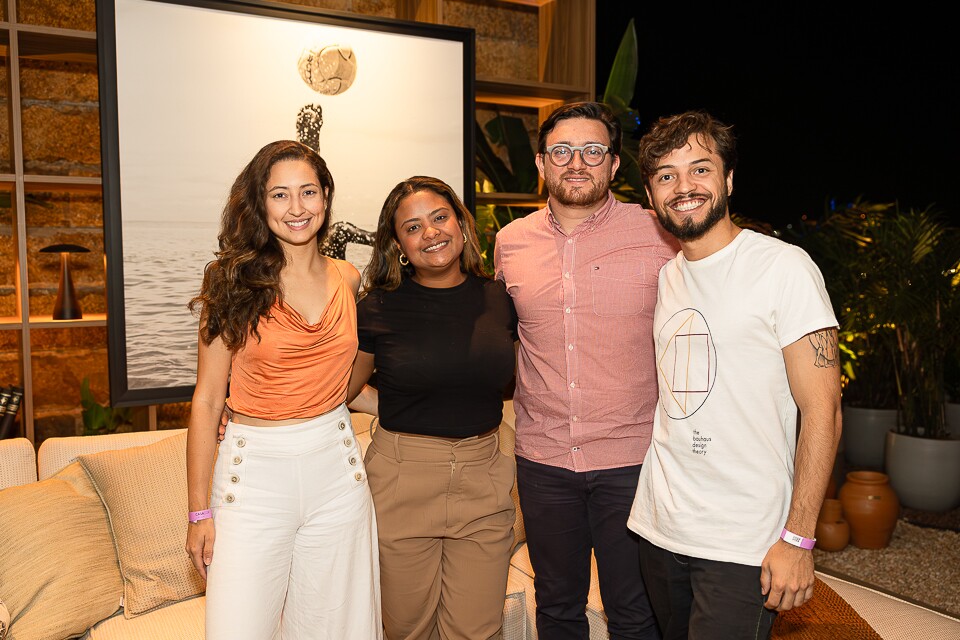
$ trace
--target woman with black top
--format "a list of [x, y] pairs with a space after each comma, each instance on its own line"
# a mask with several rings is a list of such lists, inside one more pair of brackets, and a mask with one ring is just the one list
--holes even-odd
[[498, 427], [502, 419], [503, 394], [515, 371], [516, 313], [503, 284], [485, 275], [473, 218], [449, 186], [436, 178], [416, 176], [396, 185], [383, 204], [375, 239], [375, 253], [365, 273], [365, 286], [358, 305], [359, 348], [348, 395], [351, 400], [376, 369], [380, 424], [367, 451], [365, 465], [378, 519], [383, 620], [387, 639], [499, 639], [515, 512], [510, 492], [515, 478], [514, 461], [499, 452]]

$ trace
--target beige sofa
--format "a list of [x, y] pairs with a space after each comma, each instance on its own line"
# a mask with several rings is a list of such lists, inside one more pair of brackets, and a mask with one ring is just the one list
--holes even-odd
[[[185, 429], [166, 431], [51, 439], [44, 442], [35, 456], [33, 446], [24, 439], [0, 441], [0, 596], [12, 621], [7, 640], [55, 640], [78, 637], [88, 640], [203, 640], [204, 589], [182, 548], [186, 533]], [[960, 638], [960, 621], [836, 578], [817, 574], [855, 608], [885, 640], [905, 638]], [[533, 575], [524, 540], [523, 521], [518, 509], [516, 540], [504, 602], [504, 640], [535, 640]], [[591, 640], [609, 640], [595, 570], [587, 610]], [[514, 416], [512, 402], [506, 402], [501, 430], [501, 450], [513, 456]], [[365, 414], [353, 414], [354, 431], [363, 450], [369, 443], [373, 418]], [[835, 637], [836, 628], [826, 629], [824, 638]], [[4, 618], [5, 607], [0, 604], [0, 626]]]
[[[4, 525], [0, 533], [0, 596], [5, 601], [12, 623], [7, 640], [54, 640], [79, 636], [86, 640], [203, 640], [204, 607], [203, 588], [182, 548], [186, 533], [185, 429], [97, 436], [47, 439], [37, 453], [25, 438], [0, 442], [0, 520]], [[515, 550], [504, 601], [504, 639], [531, 640], [535, 639], [533, 577], [524, 543], [522, 520], [518, 511]], [[596, 638], [608, 638], [596, 583], [591, 592], [590, 620]], [[356, 438], [365, 452], [375, 420], [368, 414], [352, 414]], [[500, 445], [506, 455], [513, 455], [513, 406], [507, 401]]]

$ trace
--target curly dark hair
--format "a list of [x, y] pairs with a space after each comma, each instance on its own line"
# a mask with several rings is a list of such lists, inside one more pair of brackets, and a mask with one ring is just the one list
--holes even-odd
[[702, 144], [710, 146], [714, 152], [718, 154], [723, 162], [724, 177], [736, 168], [737, 160], [736, 141], [732, 126], [724, 124], [703, 110], [692, 110], [679, 114], [659, 118], [640, 140], [638, 160], [643, 181], [646, 185], [656, 172], [660, 160], [673, 151], [686, 145], [691, 135], [696, 135]]
[[483, 277], [490, 277], [485, 271], [473, 216], [450, 186], [436, 178], [424, 176], [414, 176], [396, 185], [387, 197], [382, 208], [374, 240], [374, 253], [364, 272], [363, 296], [377, 288], [389, 291], [396, 290], [403, 280], [413, 276], [415, 272], [412, 265], [400, 265], [398, 258], [400, 253], [394, 222], [396, 212], [405, 198], [416, 193], [427, 190], [432, 191], [448, 201], [466, 238], [460, 258], [460, 271]]
[[266, 186], [272, 167], [280, 161], [300, 160], [308, 163], [316, 172], [325, 200], [324, 220], [318, 233], [318, 247], [326, 235], [331, 223], [331, 206], [334, 195], [334, 182], [326, 163], [316, 151], [297, 141], [281, 140], [265, 145], [239, 174], [232, 186], [222, 214], [217, 258], [206, 265], [200, 293], [187, 304], [192, 313], [201, 315], [200, 337], [207, 346], [218, 336], [230, 350], [236, 351], [243, 347], [249, 334], [254, 334], [259, 341], [258, 325], [261, 318], [267, 316], [272, 305], [282, 298], [280, 274], [286, 262], [280, 243], [268, 227], [266, 216]]

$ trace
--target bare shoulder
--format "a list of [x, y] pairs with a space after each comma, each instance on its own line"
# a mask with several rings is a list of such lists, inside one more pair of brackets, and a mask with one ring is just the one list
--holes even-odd
[[333, 264], [350, 287], [355, 296], [358, 293], [361, 279], [361, 275], [356, 267], [348, 261], [334, 258], [328, 258]]

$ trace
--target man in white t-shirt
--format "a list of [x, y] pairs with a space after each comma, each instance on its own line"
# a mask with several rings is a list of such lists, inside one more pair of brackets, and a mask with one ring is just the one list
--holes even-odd
[[804, 251], [781, 241], [737, 226], [730, 219], [728, 204], [737, 156], [732, 129], [701, 111], [661, 118], [641, 140], [639, 158], [648, 196], [663, 226], [679, 240], [682, 252], [660, 270], [654, 332], [659, 391], [652, 442], [643, 465], [628, 526], [641, 536], [641, 566], [648, 593], [664, 638], [767, 638], [777, 612], [800, 606], [812, 597], [814, 584], [813, 539], [817, 516], [828, 484], [841, 429], [836, 320], [819, 270]]

